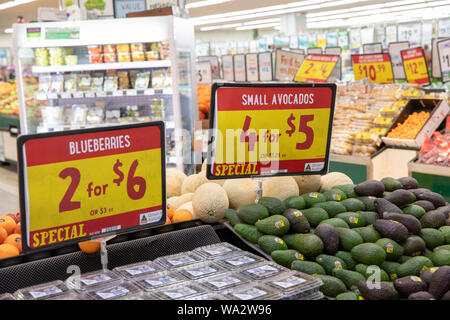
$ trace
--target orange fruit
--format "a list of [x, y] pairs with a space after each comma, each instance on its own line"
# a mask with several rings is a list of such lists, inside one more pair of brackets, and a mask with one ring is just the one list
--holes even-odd
[[167, 203], [167, 208], [166, 213], [167, 211], [167, 217], [170, 219], [172, 219], [175, 212], [175, 211], [174, 207], [168, 204]]
[[3, 227], [3, 229], [4, 227], [8, 234], [12, 234], [13, 233], [16, 226], [16, 223], [14, 219], [9, 216], [0, 216], [0, 226]]
[[3, 259], [19, 255], [20, 253], [16, 246], [9, 244], [1, 244], [0, 247], [0, 259]]
[[89, 240], [88, 241], [80, 242], [78, 244], [81, 250], [85, 253], [91, 254], [96, 252], [100, 250], [100, 242]]
[[19, 221], [16, 225], [15, 229], [13, 233], [16, 234], [21, 234], [21, 224]]
[[172, 222], [176, 223], [174, 222], [188, 221], [193, 219], [193, 216], [191, 212], [185, 209], [181, 209], [176, 211], [173, 217]]
[[14, 234], [9, 235], [4, 242], [5, 244], [9, 244], [14, 245], [18, 249], [21, 254], [22, 250], [22, 241], [21, 236], [22, 235], [13, 233]]
[[168, 217], [167, 218], [166, 223], [163, 225], [167, 225], [172, 223], [171, 219]]
[[8, 234], [6, 230], [4, 229], [6, 228], [0, 227], [0, 244], [1, 244], [5, 241], [8, 236]]

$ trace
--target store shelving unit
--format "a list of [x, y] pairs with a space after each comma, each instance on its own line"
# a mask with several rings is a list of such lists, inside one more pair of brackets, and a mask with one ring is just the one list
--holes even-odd
[[[98, 20], [20, 24], [14, 25], [13, 39], [17, 73], [21, 131], [25, 134], [113, 125], [134, 122], [164, 120], [166, 124], [166, 161], [168, 167], [175, 167], [189, 173], [193, 171], [191, 148], [191, 139], [186, 139], [187, 135], [193, 136], [194, 121], [198, 119], [197, 102], [197, 93], [195, 73], [195, 50], [194, 27], [187, 19], [170, 16]], [[127, 73], [131, 80], [131, 73], [150, 72], [149, 84], [146, 88], [132, 86], [132, 80], [129, 87], [116, 89], [91, 86], [68, 91], [51, 89], [46, 91], [38, 86], [30, 89], [24, 81], [25, 77], [39, 78], [86, 74], [103, 74], [105, 77], [113, 71]], [[154, 43], [164, 43], [168, 43], [169, 55], [153, 60], [145, 58], [144, 60], [134, 59], [132, 50], [130, 55], [132, 59], [115, 62], [105, 59], [103, 63], [91, 63], [88, 48], [92, 46], [131, 44], [142, 44], [148, 48]], [[56, 107], [62, 107], [66, 110], [73, 110], [74, 106], [86, 106], [89, 110], [99, 103], [104, 106], [105, 114], [109, 111], [116, 110], [116, 116], [112, 119], [105, 116], [101, 121], [70, 122], [65, 115], [64, 120], [50, 121], [44, 110], [48, 107], [58, 111]], [[48, 65], [39, 62], [35, 49], [70, 48], [77, 57], [77, 64], [56, 64], [50, 58]], [[157, 72], [164, 73], [166, 77], [162, 84], [152, 84], [152, 74]], [[154, 100], [162, 101], [162, 117], [155, 114], [152, 104]], [[120, 119], [117, 115], [120, 109]]]

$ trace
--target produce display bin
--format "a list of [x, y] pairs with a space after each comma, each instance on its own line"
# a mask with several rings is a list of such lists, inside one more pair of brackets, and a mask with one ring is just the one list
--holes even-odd
[[[431, 137], [432, 133], [437, 129], [449, 112], [450, 108], [447, 102], [448, 101], [435, 99], [411, 99], [402, 111], [394, 121], [386, 136], [382, 137], [383, 142], [388, 146], [406, 147], [419, 150], [424, 142], [426, 136]], [[389, 138], [387, 136], [391, 130], [397, 127], [397, 125], [402, 123], [407, 119], [409, 115], [415, 112], [420, 112], [423, 111], [427, 111], [431, 114], [429, 118], [413, 140]]]
[[450, 168], [446, 167], [426, 164], [417, 163], [417, 158], [408, 163], [409, 175], [416, 179], [419, 183], [420, 187], [429, 189], [440, 194], [445, 198], [447, 202], [450, 202]]
[[344, 173], [350, 177], [355, 184], [360, 183], [369, 179], [373, 176], [373, 167], [371, 157], [364, 157], [358, 156], [344, 155], [330, 154], [329, 172], [340, 172]]

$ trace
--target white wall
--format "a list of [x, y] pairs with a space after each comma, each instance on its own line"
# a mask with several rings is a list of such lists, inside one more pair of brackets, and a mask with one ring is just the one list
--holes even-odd
[[12, 48], [12, 34], [7, 34], [3, 33], [2, 35], [0, 32], [0, 47], [5, 48]]

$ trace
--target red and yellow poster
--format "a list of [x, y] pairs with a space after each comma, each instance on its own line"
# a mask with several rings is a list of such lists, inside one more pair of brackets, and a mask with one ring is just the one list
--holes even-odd
[[297, 82], [309, 82], [322, 83], [326, 82], [331, 73], [339, 60], [339, 55], [322, 55], [310, 54], [306, 56], [306, 57], [296, 75], [295, 80]]
[[386, 53], [381, 53], [379, 54], [364, 54], [352, 55], [353, 70], [356, 82], [357, 81], [364, 79], [366, 79], [370, 82], [379, 83], [393, 83], [394, 81], [393, 72], [390, 55]]
[[163, 206], [163, 148], [161, 136], [161, 125], [126, 127], [119, 129], [106, 128], [102, 131], [79, 133], [62, 133], [24, 136], [20, 137], [21, 149], [21, 164], [24, 174], [22, 179], [23, 205], [26, 215], [26, 238], [27, 246], [32, 249], [55, 245], [70, 241], [116, 231], [154, 224], [161, 224], [165, 222]]
[[213, 109], [212, 124], [214, 139], [210, 151], [213, 160], [208, 167], [208, 178], [216, 179], [250, 177], [268, 175], [279, 175], [323, 173], [327, 172], [329, 146], [335, 98], [336, 86], [332, 84], [317, 84], [313, 86], [309, 84], [257, 85], [249, 85], [226, 84], [214, 86], [215, 105]]
[[401, 55], [406, 76], [408, 83], [418, 84], [422, 85], [426, 85], [430, 84], [430, 81], [427, 68], [423, 50], [423, 49], [419, 47], [417, 48], [407, 49], [401, 51]]

